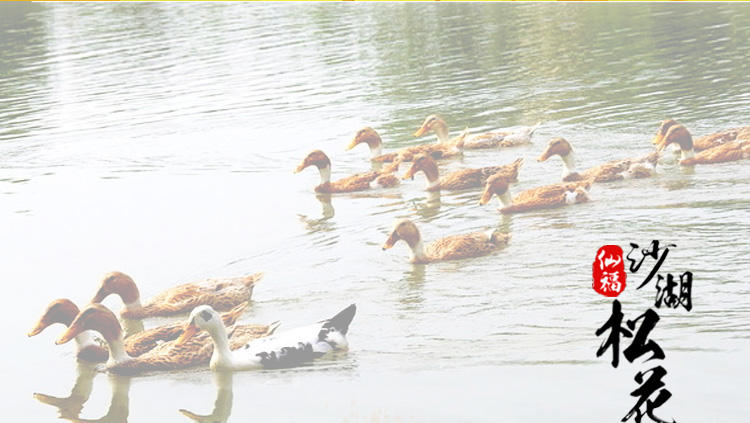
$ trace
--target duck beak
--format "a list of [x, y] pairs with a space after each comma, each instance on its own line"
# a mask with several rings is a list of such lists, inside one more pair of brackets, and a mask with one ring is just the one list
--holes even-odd
[[488, 185], [483, 192], [481, 196], [479, 201], [479, 205], [485, 205], [491, 200], [493, 193], [490, 187]]
[[55, 342], [56, 345], [60, 345], [68, 342], [76, 336], [80, 332], [77, 327], [73, 326], [70, 326]]
[[407, 172], [403, 175], [402, 180], [406, 180], [409, 179], [413, 180], [414, 178], [415, 173], [417, 172], [417, 168], [416, 163], [413, 163], [412, 165]]
[[201, 421], [207, 418], [208, 416], [199, 415], [191, 412], [185, 409], [180, 409], [179, 412], [189, 418], [197, 422]]
[[191, 321], [184, 329], [184, 331], [180, 337], [175, 341], [175, 345], [180, 345], [185, 342], [201, 330], [195, 325]]
[[549, 150], [546, 150], [538, 157], [537, 162], [544, 162], [550, 157]]
[[663, 136], [657, 134], [651, 141], [653, 145], [659, 145], [661, 142], [663, 138]]
[[412, 135], [415, 137], [420, 137], [424, 135], [427, 131], [428, 130], [426, 126], [424, 125], [423, 125]]
[[38, 334], [44, 330], [48, 325], [42, 320], [40, 320], [33, 329], [29, 332], [27, 334], [28, 337], [32, 337]]
[[293, 173], [296, 174], [297, 174], [304, 170], [308, 165], [307, 163], [303, 162], [295, 169]]
[[103, 289], [100, 289], [95, 295], [90, 302], [91, 303], [100, 303], [106, 298], [108, 294], [104, 292], [103, 293]]
[[393, 247], [393, 246], [398, 240], [397, 234], [394, 231], [388, 238], [382, 246], [382, 250], [384, 251], [389, 249]]
[[349, 143], [345, 149], [345, 151], [348, 151], [352, 149], [358, 145], [356, 138]]

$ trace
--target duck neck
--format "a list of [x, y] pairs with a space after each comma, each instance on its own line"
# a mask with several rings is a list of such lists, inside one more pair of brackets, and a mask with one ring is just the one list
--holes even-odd
[[124, 302], [124, 311], [126, 311], [132, 313], [136, 313], [142, 310], [142, 305], [139, 297], [134, 300], [129, 302]]
[[221, 324], [215, 324], [206, 329], [213, 341], [214, 347], [210, 362], [210, 366], [212, 369], [219, 368], [227, 368], [231, 367], [232, 359], [232, 353], [229, 347], [228, 335], [225, 327]]
[[564, 178], [571, 174], [576, 172], [575, 165], [575, 161], [574, 156], [572, 152], [571, 152], [561, 157], [564, 165], [563, 170], [562, 177]]
[[76, 343], [77, 353], [87, 347], [94, 346], [101, 346], [97, 342], [91, 331], [83, 331], [74, 337]]
[[433, 131], [435, 132], [437, 139], [439, 143], [444, 143], [450, 141], [449, 130], [446, 124], [442, 123], [438, 123], [433, 127]]
[[318, 168], [319, 169], [320, 177], [320, 184], [322, 185], [330, 182], [331, 175], [331, 171], [330, 164], [326, 166]]
[[501, 208], [503, 207], [507, 207], [511, 206], [512, 202], [511, 196], [509, 190], [506, 190], [505, 192], [499, 195], [498, 196], [499, 201]]
[[439, 173], [436, 163], [428, 161], [422, 169], [425, 175], [428, 182], [427, 187], [428, 190], [433, 190], [439, 187]]
[[371, 158], [375, 158], [381, 155], [382, 155], [382, 143], [372, 143], [367, 145], [370, 147]]
[[681, 156], [680, 160], [684, 160], [689, 159], [694, 157], [695, 155], [694, 149], [692, 148], [684, 149], [686, 148], [681, 148], [680, 150]]
[[105, 339], [107, 343], [109, 351], [109, 355], [108, 366], [118, 365], [122, 363], [132, 359], [126, 352], [121, 332], [115, 339]]
[[424, 262], [428, 259], [424, 250], [424, 245], [423, 241], [420, 237], [417, 241], [409, 244], [410, 247], [412, 251], [411, 263], [415, 263]]

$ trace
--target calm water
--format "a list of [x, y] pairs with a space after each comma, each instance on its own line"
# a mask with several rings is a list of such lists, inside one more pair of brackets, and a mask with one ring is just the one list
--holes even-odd
[[[4, 5], [0, 6], [0, 275], [5, 285], [2, 409], [17, 421], [55, 421], [59, 417], [132, 421], [190, 421], [177, 410], [214, 415], [204, 421], [284, 421], [293, 419], [347, 421], [617, 421], [633, 406], [634, 373], [647, 366], [624, 364], [616, 370], [593, 355], [601, 341], [593, 333], [609, 316], [609, 301], [590, 291], [590, 268], [596, 248], [604, 244], [648, 243], [652, 238], [676, 244], [662, 270], [695, 272], [694, 311], [666, 310], [652, 336], [666, 351], [667, 386], [674, 395], [659, 413], [683, 421], [737, 421], [748, 412], [746, 382], [750, 369], [749, 247], [750, 173], [746, 162], [683, 169], [667, 160], [656, 178], [595, 186], [590, 204], [503, 219], [493, 206], [477, 207], [478, 192], [444, 193], [437, 203], [424, 193], [422, 176], [393, 190], [334, 196], [329, 207], [311, 193], [319, 178], [313, 169], [294, 176], [291, 171], [309, 151], [320, 147], [332, 157], [334, 178], [369, 169], [366, 147], [343, 151], [356, 130], [367, 124], [378, 129], [389, 149], [421, 142], [411, 136], [428, 113], [441, 113], [456, 131], [466, 126], [479, 130], [544, 122], [531, 146], [505, 151], [473, 151], [443, 169], [484, 166], [526, 157], [517, 190], [558, 181], [561, 163], [534, 161], [552, 136], [564, 136], [574, 144], [580, 167], [646, 152], [659, 120], [675, 116], [697, 134], [750, 123], [750, 6], [743, 4], [544, 5], [540, 4], [305, 4]], [[287, 328], [328, 317], [352, 301], [360, 306], [350, 334], [350, 353], [302, 369], [217, 375], [203, 369], [128, 379], [99, 374], [75, 363], [71, 345], [55, 346], [59, 325], [30, 340], [24, 335], [50, 300], [65, 296], [81, 304], [91, 297], [102, 274], [115, 268], [132, 274], [146, 297], [176, 283], [204, 277], [266, 271], [246, 321], [282, 321]], [[513, 234], [509, 247], [490, 257], [426, 266], [410, 266], [404, 243], [385, 253], [379, 249], [396, 217], [415, 219], [426, 240], [450, 234], [499, 227]], [[647, 309], [651, 291], [631, 289], [621, 296], [627, 317]], [[73, 388], [75, 396], [59, 409], [34, 400], [33, 393], [67, 397]]]

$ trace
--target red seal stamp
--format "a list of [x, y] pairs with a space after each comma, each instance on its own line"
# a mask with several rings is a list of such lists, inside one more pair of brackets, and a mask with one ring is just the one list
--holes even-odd
[[599, 294], [609, 297], [617, 297], [626, 288], [626, 275], [624, 267], [623, 254], [622, 248], [616, 245], [605, 245], [598, 250], [592, 266], [593, 274], [593, 279], [592, 288]]

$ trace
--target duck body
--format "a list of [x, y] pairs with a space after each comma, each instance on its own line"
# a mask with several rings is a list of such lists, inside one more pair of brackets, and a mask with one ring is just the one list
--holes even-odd
[[[478, 149], [501, 148], [512, 147], [531, 143], [532, 136], [536, 129], [540, 126], [541, 122], [533, 126], [521, 127], [511, 131], [503, 129], [478, 134], [468, 135], [468, 129], [462, 135], [464, 138], [464, 144], [463, 149]], [[449, 128], [443, 119], [436, 115], [431, 115], [426, 117], [422, 125], [413, 135], [418, 137], [422, 136], [430, 132], [434, 132], [439, 143], [444, 144], [449, 144], [456, 141], [457, 138], [451, 139], [449, 135]]]
[[325, 182], [315, 187], [315, 192], [320, 193], [345, 193], [369, 190], [375, 188], [387, 188], [397, 186], [399, 182], [397, 177], [392, 174], [384, 174], [380, 171], [372, 171], [358, 174], [357, 174], [331, 182]]
[[369, 190], [375, 188], [386, 188], [398, 185], [399, 180], [393, 173], [398, 167], [398, 159], [391, 166], [379, 171], [371, 171], [357, 174], [331, 182], [331, 162], [327, 155], [320, 150], [315, 150], [309, 154], [297, 168], [294, 173], [298, 173], [310, 166], [314, 166], [318, 168], [320, 174], [321, 182], [315, 189], [315, 193], [345, 193]]
[[379, 134], [373, 129], [369, 127], [365, 127], [357, 132], [355, 136], [345, 150], [350, 150], [360, 144], [367, 144], [371, 152], [371, 161], [379, 163], [398, 161], [407, 162], [412, 161], [414, 157], [420, 154], [427, 154], [431, 156], [436, 160], [458, 157], [463, 154], [463, 141], [466, 134], [465, 133], [453, 140], [442, 143], [437, 143], [423, 144], [406, 147], [390, 153], [382, 153], [383, 142]]
[[659, 157], [659, 152], [652, 152], [637, 158], [613, 160], [580, 172], [576, 171], [572, 147], [566, 139], [557, 137], [550, 140], [547, 147], [537, 160], [542, 163], [549, 158], [556, 155], [561, 157], [563, 164], [562, 182], [569, 182], [591, 180], [598, 183], [622, 180], [628, 178], [643, 178], [653, 176], [655, 172], [655, 167]]
[[346, 335], [356, 312], [356, 306], [352, 304], [331, 318], [312, 325], [298, 328], [249, 342], [234, 350], [228, 348], [226, 328], [217, 320], [217, 313], [209, 306], [198, 306], [191, 314], [185, 333], [195, 332], [202, 329], [206, 330], [213, 341], [214, 348], [210, 362], [210, 368], [214, 370], [242, 370], [284, 368], [297, 366], [318, 358], [329, 352], [348, 348]]
[[196, 282], [179, 285], [162, 292], [141, 304], [139, 291], [132, 278], [121, 272], [111, 272], [104, 277], [100, 287], [91, 302], [99, 303], [112, 293], [120, 296], [125, 306], [120, 315], [127, 319], [141, 319], [151, 317], [175, 315], [188, 312], [198, 305], [208, 304], [222, 311], [226, 310], [250, 300], [255, 286], [262, 277], [262, 272], [241, 277], [227, 278], [210, 278]]
[[425, 246], [416, 225], [407, 219], [398, 220], [391, 233], [381, 249], [386, 250], [391, 248], [400, 240], [404, 240], [413, 252], [409, 262], [417, 264], [463, 259], [487, 255], [507, 245], [510, 239], [510, 235], [493, 230], [482, 232], [475, 232], [445, 237], [434, 241]]
[[681, 124], [675, 122], [661, 135], [661, 127], [654, 140], [660, 151], [672, 144], [678, 145], [681, 153], [680, 164], [686, 166], [690, 166], [698, 164], [707, 164], [722, 163], [750, 158], [750, 129], [739, 129], [735, 135], [735, 139], [731, 141], [726, 141], [707, 149], [697, 152], [690, 132]]
[[403, 179], [413, 178], [417, 172], [422, 171], [428, 180], [427, 191], [452, 190], [461, 190], [480, 187], [484, 185], [487, 179], [491, 176], [498, 173], [502, 174], [511, 181], [517, 181], [519, 170], [523, 162], [522, 158], [517, 159], [512, 164], [471, 169], [465, 169], [449, 173], [440, 178], [437, 164], [432, 157], [423, 154], [415, 158], [410, 168], [403, 177]]
[[511, 200], [509, 189], [509, 182], [501, 175], [494, 175], [487, 182], [479, 203], [481, 205], [487, 204], [493, 195], [497, 195], [500, 201], [501, 207], [499, 211], [504, 214], [510, 214], [561, 207], [589, 201], [588, 191], [593, 181], [589, 180], [548, 185], [522, 191]]
[[[213, 347], [210, 339], [205, 333], [192, 336], [178, 344], [175, 339], [185, 336], [184, 325], [178, 325], [178, 329], [170, 333], [169, 337], [154, 344], [151, 348], [137, 356], [129, 355], [127, 342], [123, 337], [122, 330], [114, 314], [101, 304], [90, 304], [82, 310], [67, 330], [57, 339], [56, 344], [66, 343], [82, 332], [90, 330], [98, 332], [106, 342], [110, 353], [105, 367], [109, 372], [121, 374], [137, 374], [147, 372], [177, 370], [208, 363], [211, 356]], [[274, 332], [279, 324], [266, 325], [245, 325], [233, 327], [229, 347], [238, 348], [254, 337], [265, 336]], [[238, 314], [226, 313], [217, 319], [233, 323]]]

